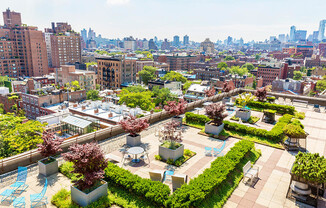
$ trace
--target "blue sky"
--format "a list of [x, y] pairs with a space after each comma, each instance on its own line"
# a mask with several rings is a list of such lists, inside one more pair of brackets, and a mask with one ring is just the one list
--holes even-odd
[[[242, 36], [245, 41], [252, 40], [263, 40], [272, 35], [277, 35], [281, 33], [288, 33], [291, 25], [297, 26], [297, 29], [307, 29], [309, 34], [318, 29], [320, 19], [326, 19], [326, 5], [325, 0], [312, 0], [308, 1], [300, 0], [1, 0], [0, 8], [3, 12], [8, 6], [12, 10], [22, 13], [23, 23], [30, 25], [37, 26], [42, 30], [46, 27], [50, 27], [50, 23], [54, 21], [62, 21], [70, 23], [75, 30], [79, 31], [83, 28], [92, 27], [96, 32], [104, 37], [111, 38], [122, 38], [130, 35], [140, 38], [151, 38], [156, 35], [159, 38], [167, 38], [171, 40], [174, 35], [182, 36], [186, 34], [190, 35], [190, 40], [203, 41], [206, 37], [210, 38], [214, 42], [218, 39], [223, 40], [229, 35], [238, 39]], [[0, 23], [2, 24], [2, 17]]]

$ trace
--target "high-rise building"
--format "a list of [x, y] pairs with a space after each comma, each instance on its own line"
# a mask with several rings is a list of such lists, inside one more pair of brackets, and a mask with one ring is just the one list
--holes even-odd
[[88, 41], [90, 39], [94, 39], [95, 40], [96, 35], [94, 31], [90, 28], [89, 27], [88, 36]]
[[147, 39], [143, 39], [142, 43], [143, 41], [143, 49], [147, 50], [148, 48], [149, 50], [149, 41]]
[[312, 37], [313, 41], [318, 41], [319, 31], [313, 31], [313, 33]]
[[295, 26], [291, 26], [290, 31], [290, 41], [295, 41], [295, 37], [296, 27]]
[[134, 51], [136, 50], [136, 43], [135, 39], [131, 36], [129, 37], [124, 38], [124, 49]]
[[148, 46], [149, 50], [158, 50], [158, 49], [153, 39], [150, 39], [148, 43]]
[[187, 35], [186, 34], [183, 38], [183, 45], [187, 46], [188, 44], [189, 46], [189, 36]]
[[[60, 67], [62, 65], [69, 63], [81, 62], [81, 38], [79, 34], [73, 31], [71, 26], [67, 23], [56, 23], [52, 23], [52, 28], [50, 29], [45, 29], [46, 32], [52, 33], [51, 36], [50, 46], [51, 48], [52, 63], [51, 67], [56, 68]], [[49, 42], [45, 43], [49, 44]]]
[[205, 41], [200, 44], [200, 51], [202, 51], [206, 53], [213, 53], [215, 49], [214, 48], [214, 43], [209, 40], [209, 38], [206, 38]]
[[169, 41], [166, 39], [164, 39], [164, 41], [161, 46], [161, 50], [170, 50], [171, 45]]
[[81, 32], [81, 36], [84, 42], [86, 43], [87, 41], [87, 30], [84, 28]]
[[227, 45], [231, 45], [233, 42], [233, 38], [230, 36], [228, 36], [227, 41]]
[[4, 26], [0, 28], [0, 38], [1, 36], [0, 45], [0, 75], [5, 76], [13, 77], [28, 76], [42, 76], [48, 73], [48, 63], [46, 46], [44, 38], [42, 32], [38, 31], [37, 27], [22, 26], [20, 13], [14, 12], [7, 9], [4, 13], [3, 11]]
[[307, 31], [305, 30], [298, 30], [296, 31], [295, 32], [295, 41], [305, 41], [306, 39]]
[[173, 44], [172, 45], [176, 47], [179, 47], [180, 45], [180, 40], [179, 35], [178, 37], [177, 35], [173, 37]]
[[285, 34], [279, 34], [278, 39], [279, 41], [283, 43], [284, 42], [286, 42], [286, 38]]
[[325, 39], [325, 28], [326, 20], [322, 20], [320, 21], [319, 30], [318, 37], [318, 41], [323, 41], [321, 40]]

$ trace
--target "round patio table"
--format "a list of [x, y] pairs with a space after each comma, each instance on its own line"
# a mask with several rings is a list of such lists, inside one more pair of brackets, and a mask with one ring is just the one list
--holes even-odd
[[135, 158], [132, 160], [132, 162], [137, 163], [138, 163], [141, 161], [137, 158], [138, 154], [142, 154], [144, 151], [145, 150], [141, 147], [133, 147], [127, 150], [128, 154], [130, 154], [134, 155]]

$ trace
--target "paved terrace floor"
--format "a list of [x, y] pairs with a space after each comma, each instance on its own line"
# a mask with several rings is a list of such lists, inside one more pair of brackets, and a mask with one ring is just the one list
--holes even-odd
[[[260, 169], [259, 175], [260, 179], [253, 188], [241, 183], [233, 193], [225, 205], [227, 207], [309, 207], [298, 203], [296, 204], [285, 197], [290, 181], [290, 176], [289, 172], [294, 160], [295, 154], [262, 145], [256, 144], [256, 148], [261, 149], [262, 155], [256, 164]], [[155, 160], [154, 157], [158, 152], [158, 148], [159, 142], [154, 133], [156, 127], [160, 127], [167, 121], [163, 121], [150, 127], [150, 129], [142, 133], [142, 142], [149, 147], [149, 154], [150, 162], [135, 164], [125, 164], [123, 167], [140, 176], [145, 178], [149, 178], [148, 170], [160, 169], [173, 170], [177, 173], [187, 174], [191, 178], [195, 177], [208, 167], [215, 157], [204, 156], [204, 146], [215, 147], [222, 145], [222, 141], [204, 136], [198, 134], [198, 129], [186, 127], [186, 131], [183, 135], [183, 143], [186, 149], [190, 149], [198, 154], [189, 160], [182, 166], [177, 168]], [[307, 141], [307, 148], [309, 152], [317, 152], [326, 157], [326, 113], [321, 113], [313, 112], [312, 107], [307, 108], [297, 108], [298, 111], [306, 112], [306, 118], [301, 122], [305, 125], [305, 129], [309, 134]], [[44, 182], [44, 176], [38, 176], [38, 170], [36, 165], [29, 167], [27, 182], [29, 187], [21, 196], [26, 196], [26, 207], [30, 207], [28, 195], [41, 192]], [[46, 207], [55, 207], [50, 204], [51, 197], [62, 188], [70, 189], [70, 180], [61, 174], [56, 174], [47, 178], [49, 183], [48, 189], [46, 193], [49, 203]], [[125, 142], [125, 134], [100, 142], [101, 147], [105, 154], [111, 153], [117, 156], [122, 156], [119, 150]], [[4, 191], [9, 185], [15, 181], [15, 174], [9, 174], [5, 177], [1, 177], [0, 192]], [[239, 140], [234, 138], [229, 138], [226, 142], [226, 146], [223, 152], [224, 154]], [[326, 207], [326, 203], [320, 200], [319, 207]], [[3, 203], [0, 207], [9, 207], [7, 204]], [[257, 116], [262, 115], [253, 111], [253, 115]], [[263, 122], [256, 125], [264, 126]], [[266, 129], [271, 128], [266, 125]]]

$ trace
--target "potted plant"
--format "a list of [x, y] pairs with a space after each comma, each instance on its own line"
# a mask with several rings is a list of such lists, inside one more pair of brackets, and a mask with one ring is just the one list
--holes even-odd
[[[226, 93], [230, 92], [232, 88], [229, 84], [229, 83], [225, 81], [223, 84], [223, 86], [222, 91]], [[224, 104], [228, 102], [230, 102], [230, 97], [225, 97], [222, 99], [222, 103]]]
[[206, 123], [205, 126], [205, 133], [216, 135], [219, 135], [222, 130], [223, 130], [224, 126], [223, 120], [228, 116], [225, 105], [220, 103], [215, 103], [210, 105], [205, 108], [207, 116], [213, 121], [211, 121]]
[[266, 123], [270, 123], [271, 124], [275, 123], [276, 119], [275, 121], [276, 110], [265, 109], [263, 112], [263, 119]]
[[126, 144], [130, 146], [139, 146], [141, 143], [141, 137], [139, 133], [149, 127], [149, 124], [147, 119], [141, 118], [137, 118], [136, 116], [132, 116], [130, 113], [129, 118], [121, 120], [119, 123], [122, 127], [126, 133], [129, 133], [126, 138]]
[[180, 117], [180, 115], [185, 113], [186, 109], [186, 106], [187, 102], [182, 99], [179, 99], [179, 102], [173, 101], [169, 101], [168, 100], [167, 105], [164, 106], [164, 108], [170, 115], [174, 115], [175, 116], [171, 119], [174, 121], [178, 122], [180, 127], [182, 124], [182, 117]]
[[264, 99], [265, 101], [267, 95], [267, 91], [266, 87], [262, 87], [264, 88], [259, 88], [261, 89], [256, 90], [255, 95], [257, 97], [258, 101], [263, 102], [264, 102]]
[[250, 119], [251, 115], [251, 111], [247, 106], [248, 103], [255, 99], [255, 95], [254, 97], [251, 93], [245, 94], [247, 93], [242, 93], [241, 95], [240, 93], [238, 100], [237, 98], [237, 102], [240, 106], [240, 108], [236, 110], [235, 118], [236, 117], [237, 117], [244, 121], [248, 121]]
[[163, 142], [159, 147], [159, 155], [165, 160], [169, 160], [169, 159], [174, 161], [183, 156], [184, 150], [184, 145], [180, 143], [182, 140], [181, 135], [181, 131], [177, 132], [177, 128], [179, 125], [179, 123], [175, 121], [171, 121], [166, 124], [162, 130], [163, 137], [161, 138]]
[[108, 195], [108, 184], [103, 180], [104, 176], [104, 170], [107, 166], [107, 161], [104, 157], [99, 145], [95, 143], [87, 143], [85, 144], [75, 144], [69, 147], [70, 152], [64, 153], [63, 157], [65, 160], [73, 163], [73, 168], [75, 169], [71, 172], [75, 174], [77, 179], [72, 181], [73, 185], [71, 187], [71, 198], [74, 202], [83, 207], [88, 205], [101, 197]]
[[288, 147], [289, 150], [297, 150], [299, 147], [299, 139], [305, 139], [307, 136], [306, 132], [303, 129], [300, 125], [293, 123], [289, 123], [291, 124], [286, 125], [283, 130], [284, 134], [289, 138], [283, 143]]
[[58, 172], [58, 162], [53, 156], [62, 151], [62, 150], [60, 146], [64, 140], [65, 139], [56, 138], [56, 137], [53, 132], [44, 131], [42, 135], [43, 142], [44, 143], [36, 145], [38, 146], [38, 150], [43, 157], [45, 157], [46, 158], [39, 161], [38, 162], [39, 170], [39, 174], [41, 174], [47, 177], [48, 176], [54, 174]]

